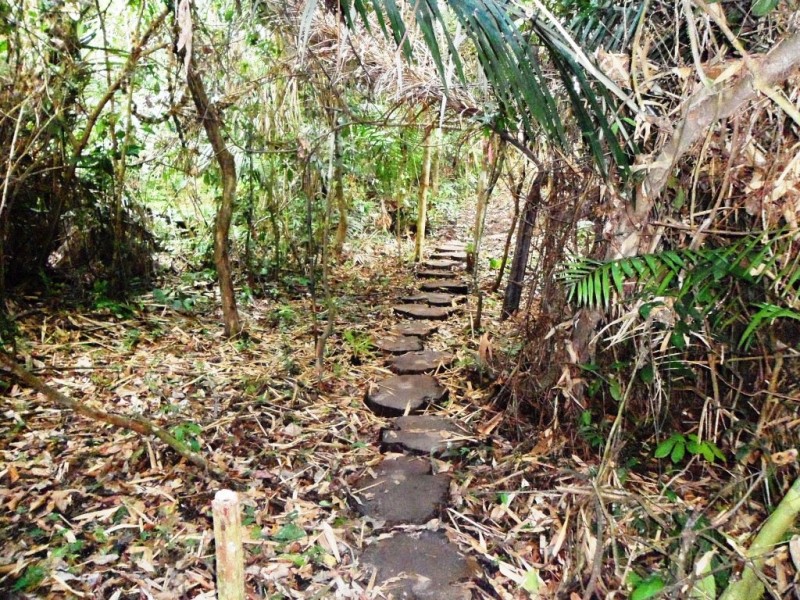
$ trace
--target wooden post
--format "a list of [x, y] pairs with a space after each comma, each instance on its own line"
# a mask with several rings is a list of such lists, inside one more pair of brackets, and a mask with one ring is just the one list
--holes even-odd
[[217, 596], [218, 600], [245, 600], [243, 545], [241, 523], [241, 513], [238, 495], [232, 490], [220, 490], [216, 494], [212, 504], [215, 542], [216, 550]]

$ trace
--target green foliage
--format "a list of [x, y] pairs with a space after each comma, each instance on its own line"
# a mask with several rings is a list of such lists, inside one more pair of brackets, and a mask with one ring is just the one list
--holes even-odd
[[164, 289], [154, 289], [152, 293], [153, 299], [156, 303], [180, 312], [192, 312], [195, 307], [195, 299], [176, 289], [162, 290]]
[[[656, 254], [648, 254], [605, 262], [582, 258], [566, 265], [560, 276], [568, 289], [568, 298], [579, 305], [607, 309], [614, 298], [626, 297], [625, 281], [634, 281], [638, 289], [638, 296], [650, 301], [642, 305], [641, 316], [646, 319], [659, 302], [653, 298], [670, 296], [676, 299], [674, 307], [682, 319], [676, 323], [672, 338], [674, 346], [682, 350], [685, 346], [685, 336], [712, 311], [719, 309], [718, 303], [733, 284], [740, 283], [753, 292], [760, 283], [762, 296], [768, 296], [790, 305], [796, 300], [800, 278], [800, 264], [797, 257], [790, 253], [792, 241], [785, 231], [779, 230], [758, 235], [746, 236], [726, 246], [714, 248], [669, 250]], [[800, 319], [800, 312], [789, 306], [772, 303], [754, 302], [750, 305], [758, 310], [748, 317], [748, 324], [738, 342], [745, 347], [759, 327], [777, 318]], [[717, 320], [715, 324], [725, 324], [725, 320]]]
[[753, 0], [751, 11], [754, 16], [759, 17], [763, 17], [765, 16], [776, 8], [780, 2], [780, 0]]
[[25, 569], [22, 575], [15, 583], [12, 590], [19, 592], [22, 591], [29, 592], [35, 590], [44, 580], [47, 575], [47, 570], [40, 564], [30, 564]]
[[343, 334], [343, 338], [345, 343], [355, 357], [362, 358], [367, 355], [371, 354], [372, 345], [371, 338], [369, 334], [351, 329], [346, 329]]
[[678, 433], [674, 433], [667, 439], [659, 443], [654, 452], [654, 456], [659, 459], [669, 457], [673, 464], [678, 464], [683, 461], [687, 452], [691, 455], [703, 457], [707, 462], [713, 462], [717, 459], [725, 462], [725, 456], [716, 444], [708, 440], [700, 440], [696, 434], [691, 434], [685, 435]]
[[582, 438], [593, 448], [598, 449], [602, 449], [606, 443], [607, 428], [603, 428], [603, 422], [597, 423], [593, 420], [592, 412], [588, 410], [583, 410], [579, 417], [579, 432]]
[[287, 304], [279, 306], [271, 311], [271, 318], [276, 321], [281, 328], [288, 328], [297, 322], [298, 316], [296, 312], [292, 306]]
[[190, 422], [174, 426], [171, 432], [177, 440], [186, 443], [192, 451], [197, 452], [201, 450], [200, 439], [199, 437], [202, 432], [202, 427], [196, 423]]
[[[602, 87], [589, 80], [582, 65], [577, 61], [568, 41], [546, 16], [535, 13], [532, 17], [517, 6], [492, 0], [473, 0], [466, 2], [452, 0], [445, 3], [467, 33], [475, 48], [480, 65], [492, 85], [500, 105], [498, 113], [484, 115], [499, 129], [513, 129], [518, 122], [532, 140], [543, 130], [551, 142], [562, 147], [567, 145], [567, 136], [555, 99], [549, 90], [551, 86], [541, 67], [537, 45], [529, 43], [529, 35], [533, 35], [555, 65], [569, 97], [572, 110], [594, 159], [603, 174], [609, 172], [604, 148], [607, 143], [619, 167], [626, 171], [628, 160], [610, 126], [609, 117], [614, 119], [616, 102]], [[369, 27], [369, 14], [374, 12], [385, 35], [401, 45], [405, 54], [410, 56], [411, 50], [404, 36], [406, 28], [400, 6], [392, 0], [375, 1], [368, 5], [364, 0], [345, 0], [341, 5], [347, 23], [352, 26], [357, 14]], [[452, 42], [448, 25], [437, 0], [426, 0], [415, 4], [415, 19], [440, 73], [444, 73], [441, 45], [435, 31], [435, 24], [441, 24], [446, 49], [462, 79], [461, 59]], [[517, 26], [519, 22], [526, 23], [530, 30], [524, 32]], [[618, 131], [624, 125], [616, 120]]]
[[632, 589], [630, 600], [646, 600], [657, 596], [662, 591], [665, 586], [664, 578], [657, 574], [652, 574], [643, 578], [635, 572], [631, 572], [628, 578], [628, 583]]
[[118, 318], [123, 319], [130, 318], [134, 313], [134, 307], [126, 302], [117, 300], [109, 297], [110, 282], [105, 280], [96, 280], [93, 285], [93, 305], [95, 309], [108, 311]]

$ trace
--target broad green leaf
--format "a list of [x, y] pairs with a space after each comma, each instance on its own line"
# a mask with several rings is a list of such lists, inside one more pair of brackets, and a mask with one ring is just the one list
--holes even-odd
[[694, 569], [696, 578], [689, 596], [691, 600], [714, 600], [717, 598], [716, 585], [712, 569], [712, 560], [716, 553], [716, 550], [710, 550], [697, 560], [696, 560]]
[[639, 369], [639, 375], [640, 379], [643, 383], [648, 384], [652, 383], [654, 379], [654, 370], [652, 364], [648, 364]]
[[622, 400], [623, 395], [621, 386], [619, 382], [615, 379], [611, 379], [609, 382], [609, 390], [611, 395], [614, 400], [618, 402]]
[[781, 0], [755, 0], [752, 5], [752, 14], [757, 17], [763, 17], [776, 8], [780, 1]]
[[676, 443], [676, 439], [673, 437], [671, 437], [658, 444], [654, 453], [655, 458], [661, 459], [667, 457], [671, 452]]
[[682, 441], [676, 443], [673, 448], [671, 453], [670, 458], [673, 464], [678, 464], [684, 458], [686, 450], [686, 445]]
[[624, 290], [624, 279], [622, 273], [621, 268], [619, 263], [615, 261], [611, 265], [611, 273], [617, 293], [621, 296], [623, 296]]
[[651, 576], [639, 583], [633, 591], [630, 598], [632, 600], [646, 600], [655, 596], [663, 589], [665, 585], [663, 580], [658, 576]]
[[520, 584], [521, 588], [530, 593], [532, 598], [538, 598], [541, 585], [542, 582], [537, 569], [532, 569], [527, 571]]
[[275, 540], [288, 542], [291, 541], [296, 541], [305, 537], [306, 533], [302, 528], [293, 523], [288, 523], [279, 530], [274, 537]]

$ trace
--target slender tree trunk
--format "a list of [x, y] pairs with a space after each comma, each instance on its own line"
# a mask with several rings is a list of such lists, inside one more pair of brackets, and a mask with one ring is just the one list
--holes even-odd
[[529, 257], [533, 231], [536, 218], [541, 201], [541, 187], [544, 175], [539, 171], [533, 181], [527, 197], [523, 217], [519, 224], [514, 255], [505, 294], [502, 312], [502, 319], [508, 319], [519, 307], [521, 296], [522, 286]]
[[[338, 213], [338, 223], [333, 246], [333, 250], [336, 255], [340, 256], [347, 236], [348, 224], [348, 204], [345, 197], [343, 187], [343, 157], [342, 144], [340, 130], [338, 126], [334, 126], [334, 152], [333, 187], [332, 191], [334, 195]], [[332, 122], [336, 125], [335, 121]]]
[[443, 133], [441, 128], [439, 126], [433, 131], [431, 143], [432, 147], [431, 154], [430, 187], [431, 192], [435, 198], [439, 191], [440, 181], [441, 159]]
[[496, 139], [493, 135], [486, 142], [484, 147], [482, 168], [478, 183], [478, 197], [473, 234], [472, 250], [468, 256], [468, 269], [477, 280], [478, 273], [478, 259], [488, 204], [497, 181], [504, 165], [505, 153], [505, 147], [503, 143], [498, 147], [495, 145]]
[[[526, 170], [524, 165], [523, 165], [521, 174], [516, 186], [513, 188], [514, 208], [511, 225], [509, 228], [504, 246], [504, 249], [497, 277], [491, 288], [491, 292], [495, 293], [499, 290], [507, 263], [513, 234], [518, 222], [520, 209], [520, 198], [526, 175]], [[513, 177], [509, 179], [513, 182]]]
[[220, 168], [223, 186], [222, 195], [215, 221], [214, 256], [220, 287], [225, 335], [231, 337], [240, 333], [241, 327], [236, 303], [228, 250], [229, 234], [236, 194], [237, 177], [234, 158], [228, 149], [222, 134], [222, 119], [215, 107], [210, 104], [202, 79], [196, 70], [195, 62], [191, 59], [187, 71], [187, 82], [191, 94]]
[[426, 131], [423, 142], [422, 174], [418, 197], [418, 204], [416, 230], [415, 251], [414, 258], [415, 262], [421, 261], [423, 256], [427, 218], [428, 199], [431, 180], [432, 152], [432, 143], [431, 134], [432, 126], [429, 126]]

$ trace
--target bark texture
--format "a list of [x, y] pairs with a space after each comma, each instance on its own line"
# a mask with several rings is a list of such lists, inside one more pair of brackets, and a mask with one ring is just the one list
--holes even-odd
[[235, 336], [242, 330], [236, 304], [228, 249], [229, 234], [236, 194], [237, 178], [234, 158], [228, 149], [222, 134], [222, 119], [215, 107], [209, 101], [202, 79], [196, 69], [196, 65], [192, 59], [187, 70], [187, 82], [192, 97], [221, 171], [223, 190], [215, 221], [214, 250], [215, 264], [219, 280], [225, 333], [227, 337]]
[[431, 129], [430, 126], [426, 132], [423, 151], [423, 170], [419, 189], [414, 261], [419, 262], [422, 258], [424, 249], [425, 233], [427, 222], [427, 213], [428, 201], [431, 179], [432, 149], [432, 142], [430, 133]]
[[537, 214], [541, 201], [541, 187], [543, 180], [543, 175], [540, 171], [533, 181], [526, 200], [523, 216], [519, 224], [514, 255], [504, 298], [502, 313], [502, 319], [508, 319], [519, 307], [523, 282], [529, 257], [534, 226]]

